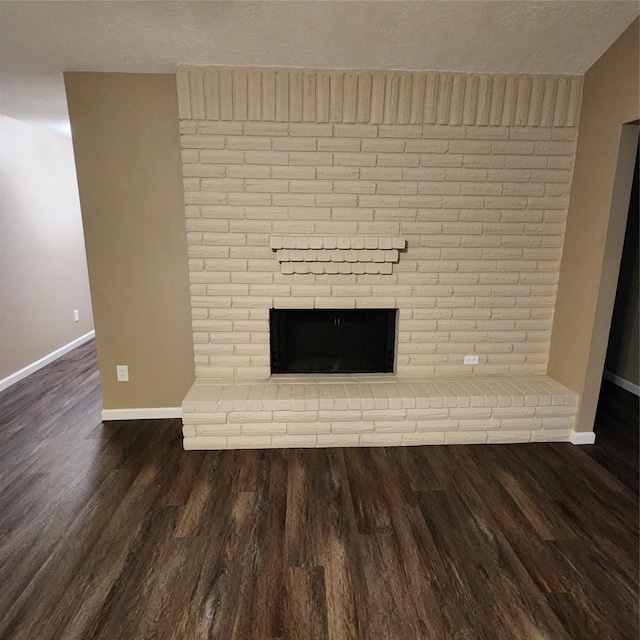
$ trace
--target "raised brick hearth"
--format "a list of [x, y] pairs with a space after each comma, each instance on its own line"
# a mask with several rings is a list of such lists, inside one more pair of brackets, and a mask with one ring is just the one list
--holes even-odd
[[[581, 89], [581, 78], [554, 76], [498, 76], [461, 74], [205, 68], [180, 68], [178, 85], [196, 373], [197, 382], [184, 401], [185, 448], [200, 448], [393, 444], [567, 440], [571, 434], [578, 398], [545, 377], [574, 157]], [[396, 374], [375, 379], [270, 378], [269, 309], [397, 308]], [[479, 355], [478, 365], [463, 366], [466, 354]], [[318, 408], [299, 409], [303, 401], [313, 403], [317, 393]], [[366, 394], [379, 391], [378, 405]], [[436, 406], [445, 397], [450, 406]]]
[[432, 379], [400, 378], [391, 375], [317, 376], [275, 376], [265, 381], [202, 381], [195, 384], [184, 401], [184, 445], [186, 449], [225, 448], [405, 445], [469, 443], [497, 443], [570, 440], [578, 396], [548, 377], [501, 377]]

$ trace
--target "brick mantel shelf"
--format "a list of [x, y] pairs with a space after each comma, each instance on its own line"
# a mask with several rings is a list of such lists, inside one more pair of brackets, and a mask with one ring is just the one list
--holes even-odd
[[313, 236], [271, 236], [270, 241], [270, 248], [275, 251], [283, 274], [355, 274], [390, 275], [393, 271], [393, 265], [398, 262], [400, 253], [406, 246], [406, 239], [397, 237], [357, 236], [353, 237]]

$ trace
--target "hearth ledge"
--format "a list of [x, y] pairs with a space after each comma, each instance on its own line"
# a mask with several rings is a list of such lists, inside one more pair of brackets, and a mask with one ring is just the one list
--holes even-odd
[[401, 378], [388, 373], [367, 375], [296, 376], [288, 375], [252, 380], [201, 379], [195, 383], [183, 401], [184, 449], [224, 449], [347, 446], [377, 446], [572, 441], [579, 396], [548, 376], [515, 377], [417, 378]]

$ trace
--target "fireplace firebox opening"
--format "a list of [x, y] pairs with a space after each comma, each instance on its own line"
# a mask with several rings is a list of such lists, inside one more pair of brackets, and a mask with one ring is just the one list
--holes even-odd
[[271, 374], [292, 373], [341, 373], [390, 373], [394, 371], [395, 338], [397, 309], [270, 309]]

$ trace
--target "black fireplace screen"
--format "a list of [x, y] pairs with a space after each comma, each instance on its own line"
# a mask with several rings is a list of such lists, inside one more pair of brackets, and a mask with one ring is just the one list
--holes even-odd
[[364, 373], [393, 372], [394, 366], [396, 309], [270, 309], [271, 373]]

